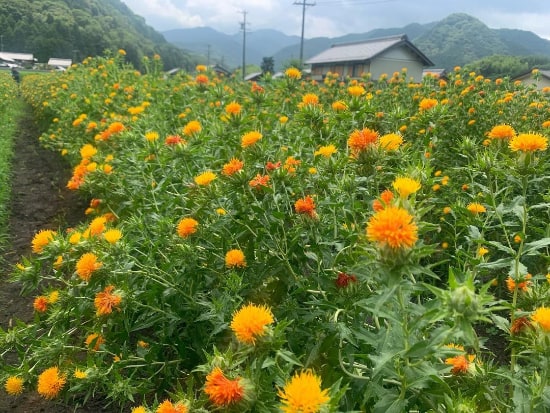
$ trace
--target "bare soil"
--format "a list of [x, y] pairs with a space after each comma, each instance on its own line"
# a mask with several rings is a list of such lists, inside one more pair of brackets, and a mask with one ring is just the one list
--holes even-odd
[[[11, 184], [11, 193], [9, 227], [9, 246], [0, 252], [0, 327], [7, 329], [17, 319], [25, 321], [33, 320], [32, 297], [21, 296], [21, 286], [8, 280], [12, 266], [23, 257], [30, 254], [31, 241], [35, 233], [41, 229], [63, 229], [77, 224], [83, 220], [86, 204], [76, 193], [65, 188], [71, 172], [69, 166], [60, 155], [41, 147], [38, 138], [40, 133], [29, 109], [19, 121], [14, 147], [11, 183], [1, 183], [5, 185]], [[39, 396], [34, 389], [27, 388], [22, 395], [17, 397], [9, 396], [1, 387], [0, 392], [0, 413], [66, 413], [70, 412], [81, 413], [105, 412], [97, 402], [86, 408], [77, 408], [52, 401], [48, 401]]]

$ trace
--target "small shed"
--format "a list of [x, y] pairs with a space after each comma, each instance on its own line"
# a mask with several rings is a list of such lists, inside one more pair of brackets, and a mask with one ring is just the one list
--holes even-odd
[[48, 61], [48, 66], [49, 66], [56, 69], [65, 69], [69, 68], [72, 64], [72, 60], [70, 59], [54, 58], [50, 58]]
[[395, 72], [400, 72], [403, 68], [407, 68], [408, 76], [418, 81], [421, 81], [424, 67], [433, 66], [433, 62], [408, 40], [406, 34], [400, 35], [366, 40], [357, 42], [337, 44], [309, 59], [305, 63], [311, 65], [311, 75], [313, 79], [320, 80], [324, 78], [328, 72], [337, 73], [341, 78], [352, 77], [359, 77], [365, 73], [370, 73], [372, 79], [378, 79], [383, 73], [390, 76]]
[[550, 70], [538, 70], [538, 73], [535, 75], [532, 70], [518, 76], [513, 79], [515, 81], [520, 81], [525, 84], [529, 85], [532, 84], [536, 85], [537, 89], [541, 90], [545, 88], [550, 88]]

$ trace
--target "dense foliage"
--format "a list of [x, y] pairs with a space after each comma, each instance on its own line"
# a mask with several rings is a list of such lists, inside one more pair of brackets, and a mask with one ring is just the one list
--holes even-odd
[[45, 398], [65, 397], [75, 403], [97, 394], [140, 413], [227, 411], [344, 412], [536, 412], [550, 409], [550, 294], [549, 157], [547, 132], [550, 125], [548, 91], [500, 79], [493, 81], [457, 68], [446, 81], [428, 76], [420, 85], [408, 81], [406, 69], [374, 83], [366, 73], [360, 80], [340, 82], [331, 74], [321, 83], [301, 80], [301, 71], [289, 67], [284, 78], [258, 84], [218, 78], [201, 66], [196, 73], [165, 77], [159, 60], [145, 60], [145, 76], [124, 65], [122, 50], [117, 57], [90, 59], [64, 73], [24, 78], [23, 93], [49, 128], [40, 138], [44, 145], [65, 155], [75, 168], [67, 186], [90, 197], [89, 220], [75, 228], [39, 231], [32, 242], [33, 256], [22, 257], [13, 274], [33, 296], [35, 320], [0, 332], [0, 351], [14, 355], [3, 362], [0, 377], [8, 394], [36, 391]]
[[101, 55], [107, 50], [115, 51], [121, 48], [126, 50], [128, 60], [139, 68], [143, 56], [151, 56], [156, 53], [163, 57], [166, 68], [189, 65], [189, 58], [183, 51], [168, 43], [158, 32], [146, 25], [144, 19], [133, 14], [125, 4], [119, 0], [51, 0], [43, 1], [21, 0], [0, 0], [0, 25], [3, 38], [4, 51], [15, 52], [33, 53], [38, 62], [45, 63], [51, 58], [65, 58], [80, 61], [89, 56]]

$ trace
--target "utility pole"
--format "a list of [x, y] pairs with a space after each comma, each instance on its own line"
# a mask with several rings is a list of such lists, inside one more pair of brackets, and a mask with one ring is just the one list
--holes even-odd
[[306, 6], [315, 6], [316, 3], [307, 3], [307, 1], [305, 0], [300, 1], [302, 2], [295, 1], [293, 5], [297, 5], [302, 6], [302, 21], [301, 32], [300, 53], [300, 58], [299, 56], [300, 63], [301, 69], [303, 65], [303, 52], [304, 38], [305, 22], [305, 18]]
[[242, 77], [244, 81], [246, 74], [246, 26], [247, 24], [246, 19], [247, 11], [243, 10], [241, 13], [243, 14], [243, 22], [239, 23], [241, 24], [241, 29], [243, 32], [243, 41], [242, 60]]
[[209, 44], [207, 44], [207, 67], [211, 66], [210, 65], [210, 53], [211, 45]]

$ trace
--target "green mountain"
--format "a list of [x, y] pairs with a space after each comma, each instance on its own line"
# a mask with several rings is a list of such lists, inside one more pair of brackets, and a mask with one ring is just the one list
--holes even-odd
[[2, 37], [3, 52], [33, 53], [38, 62], [47, 62], [50, 57], [73, 59], [78, 62], [88, 56], [102, 55], [107, 50], [115, 51], [119, 49], [125, 49], [127, 60], [140, 68], [142, 56], [151, 56], [156, 53], [161, 56], [166, 68], [189, 65], [190, 57], [185, 52], [166, 41], [162, 35], [146, 24], [144, 18], [135, 15], [121, 0], [0, 0], [0, 33]]
[[[243, 32], [232, 35], [228, 35], [207, 27], [179, 29], [166, 31], [162, 33], [167, 40], [182, 49], [206, 56], [209, 63], [218, 63], [231, 68], [236, 68], [242, 66], [243, 40]], [[279, 50], [288, 46], [299, 44], [300, 36], [289, 36], [275, 30], [264, 29], [246, 32], [246, 47], [245, 52], [246, 63], [259, 65], [264, 57], [271, 57]]]
[[[440, 21], [423, 24], [414, 23], [403, 27], [377, 29], [364, 33], [357, 33], [333, 38], [321, 37], [304, 40], [304, 56], [306, 60], [335, 44], [358, 41], [400, 34], [406, 34], [415, 45], [434, 62], [436, 67], [451, 69], [455, 66], [462, 66], [489, 56], [497, 55], [510, 56], [543, 56], [550, 57], [550, 41], [541, 38], [529, 31], [506, 29], [491, 29], [478, 19], [463, 13], [455, 13]], [[240, 66], [242, 53], [242, 34], [230, 36], [216, 31], [216, 37], [203, 38], [197, 29], [182, 29], [165, 33], [167, 39], [184, 48], [200, 53], [204, 53], [205, 43], [210, 44], [211, 49], [222, 55], [230, 67]], [[260, 64], [262, 57], [273, 56], [276, 69], [280, 70], [288, 62], [299, 57], [300, 49], [300, 39], [296, 36], [289, 36], [285, 39], [282, 33], [273, 31], [277, 34], [270, 38], [266, 32], [259, 45], [260, 52], [249, 43], [247, 37], [247, 63]], [[224, 39], [219, 47], [216, 39]], [[204, 27], [203, 30], [213, 30]]]

